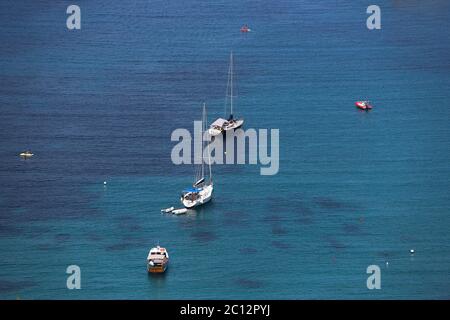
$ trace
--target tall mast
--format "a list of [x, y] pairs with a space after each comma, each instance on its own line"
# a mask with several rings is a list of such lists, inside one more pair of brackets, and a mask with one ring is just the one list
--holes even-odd
[[[210, 154], [210, 150], [209, 146], [210, 144], [208, 142], [207, 149], [208, 156], [209, 174], [209, 181], [211, 185], [212, 179], [211, 163]], [[206, 115], [206, 105], [204, 102], [204, 108], [203, 110], [204, 114], [205, 132], [206, 134], [207, 113]], [[208, 134], [209, 136], [209, 133]]]
[[206, 105], [204, 102], [203, 106], [202, 119], [202, 152], [201, 171], [201, 178], [204, 178], [204, 141], [205, 125], [206, 121], [205, 120], [206, 109]]
[[232, 119], [233, 113], [233, 53], [231, 50], [230, 59], [230, 82], [231, 90], [230, 88], [231, 93], [230, 100], [231, 108], [231, 112], [230, 114]]

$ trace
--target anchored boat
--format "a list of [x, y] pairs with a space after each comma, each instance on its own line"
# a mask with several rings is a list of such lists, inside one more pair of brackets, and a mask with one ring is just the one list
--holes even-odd
[[149, 273], [164, 273], [166, 270], [168, 266], [169, 261], [169, 257], [168, 253], [166, 249], [159, 246], [152, 248], [149, 252], [147, 259], [147, 269]]
[[169, 213], [173, 212], [175, 208], [173, 206], [168, 208], [162, 209], [161, 208], [161, 213]]
[[362, 110], [368, 111], [372, 109], [373, 107], [370, 102], [371, 101], [358, 101], [356, 102], [355, 103], [356, 107]]
[[20, 152], [20, 157], [25, 158], [31, 158], [34, 154], [30, 151], [26, 151], [21, 153]]
[[188, 209], [184, 208], [180, 208], [182, 209], [176, 209], [172, 211], [173, 214], [178, 215], [184, 214], [187, 213]]
[[227, 90], [226, 97], [225, 106], [227, 109], [228, 96], [230, 99], [230, 114], [227, 120], [222, 118], [219, 118], [212, 123], [208, 131], [210, 135], [215, 136], [219, 135], [225, 131], [237, 129], [243, 125], [244, 121], [243, 119], [235, 119], [233, 115], [233, 58], [233, 54], [231, 51], [230, 58], [230, 64], [228, 72]]
[[209, 147], [209, 143], [207, 147], [208, 156], [209, 176], [207, 180], [205, 177], [205, 168], [203, 150], [204, 152], [204, 137], [206, 129], [205, 127], [206, 123], [206, 106], [204, 103], [203, 107], [202, 128], [202, 151], [201, 164], [197, 171], [196, 178], [194, 184], [190, 187], [186, 189], [182, 192], [181, 201], [183, 205], [187, 208], [191, 208], [202, 205], [206, 203], [211, 200], [213, 191], [213, 186], [210, 155]]
[[244, 33], [250, 32], [252, 30], [247, 26], [249, 25], [245, 24], [241, 27], [240, 31]]

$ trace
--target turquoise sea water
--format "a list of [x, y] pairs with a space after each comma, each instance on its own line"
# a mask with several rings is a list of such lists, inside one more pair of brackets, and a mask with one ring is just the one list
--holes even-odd
[[[377, 1], [382, 11], [382, 30], [369, 31], [366, 27], [368, 1], [190, 1], [77, 1], [82, 13], [82, 29], [74, 32], [66, 29], [66, 1], [2, 1], [0, 5], [0, 298], [7, 299], [326, 299], [449, 299], [450, 276], [450, 150], [449, 128], [450, 108], [450, 4], [446, 1]], [[194, 120], [200, 119], [201, 103], [207, 102], [210, 119], [223, 115], [229, 51], [234, 51], [237, 86], [236, 114], [245, 118], [245, 128], [280, 129], [280, 172], [274, 176], [261, 176], [257, 165], [214, 166], [215, 189], [213, 202], [185, 216], [160, 215], [160, 208], [178, 204], [179, 192], [194, 180], [192, 166], [175, 166], [170, 162], [171, 132], [176, 128], [192, 129]], [[149, 248], [158, 243], [167, 247], [172, 259], [167, 273], [160, 277], [147, 276], [145, 262]], [[81, 267], [81, 290], [67, 290], [65, 269], [73, 263]], [[373, 264], [381, 266], [381, 290], [366, 289], [366, 267]], [[376, 106], [370, 113], [356, 111], [353, 101], [369, 98]], [[27, 148], [36, 154], [25, 162], [16, 155]], [[238, 28], [247, 22], [253, 31], [242, 35]]]

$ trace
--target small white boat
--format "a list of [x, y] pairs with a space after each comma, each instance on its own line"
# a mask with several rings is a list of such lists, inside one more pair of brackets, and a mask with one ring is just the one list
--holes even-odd
[[185, 208], [180, 208], [182, 209], [178, 209], [172, 210], [172, 212], [173, 214], [178, 215], [185, 214], [188, 210]]
[[[207, 181], [205, 178], [204, 158], [202, 157], [201, 165], [197, 173], [195, 181], [193, 185], [183, 191], [180, 199], [185, 208], [192, 208], [206, 203], [211, 200], [213, 191], [213, 187], [210, 155], [209, 144], [207, 146], [208, 159], [209, 171], [209, 178]], [[206, 106], [204, 103], [203, 107], [202, 128], [202, 138], [206, 130]], [[204, 140], [202, 140], [202, 150], [204, 150]]]
[[152, 248], [149, 252], [147, 259], [147, 269], [149, 273], [161, 273], [165, 272], [168, 266], [169, 261], [169, 257], [168, 253], [166, 249], [159, 246]]
[[165, 209], [161, 209], [161, 213], [168, 213], [172, 212], [175, 208], [173, 206]]
[[227, 120], [223, 119], [224, 118], [219, 118], [212, 123], [208, 131], [211, 136], [216, 136], [224, 132], [229, 130], [233, 130], [237, 129], [243, 125], [244, 121], [243, 119], [234, 119], [233, 114], [233, 97], [234, 99], [233, 92], [233, 55], [231, 52], [230, 57], [230, 64], [228, 72], [227, 90], [226, 97], [226, 101], [225, 105], [227, 110], [228, 96], [230, 99], [230, 114]]
[[29, 158], [33, 156], [34, 154], [29, 151], [25, 151], [25, 152], [20, 153], [20, 157], [27, 158]]

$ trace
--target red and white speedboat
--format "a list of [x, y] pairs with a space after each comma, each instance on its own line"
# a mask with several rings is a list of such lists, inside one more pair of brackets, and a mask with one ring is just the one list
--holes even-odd
[[366, 110], [367, 111], [372, 109], [373, 107], [370, 102], [371, 101], [359, 101], [355, 102], [356, 107], [362, 110]]
[[251, 31], [251, 30], [248, 26], [247, 24], [246, 24], [242, 26], [240, 30], [241, 32], [246, 33]]

